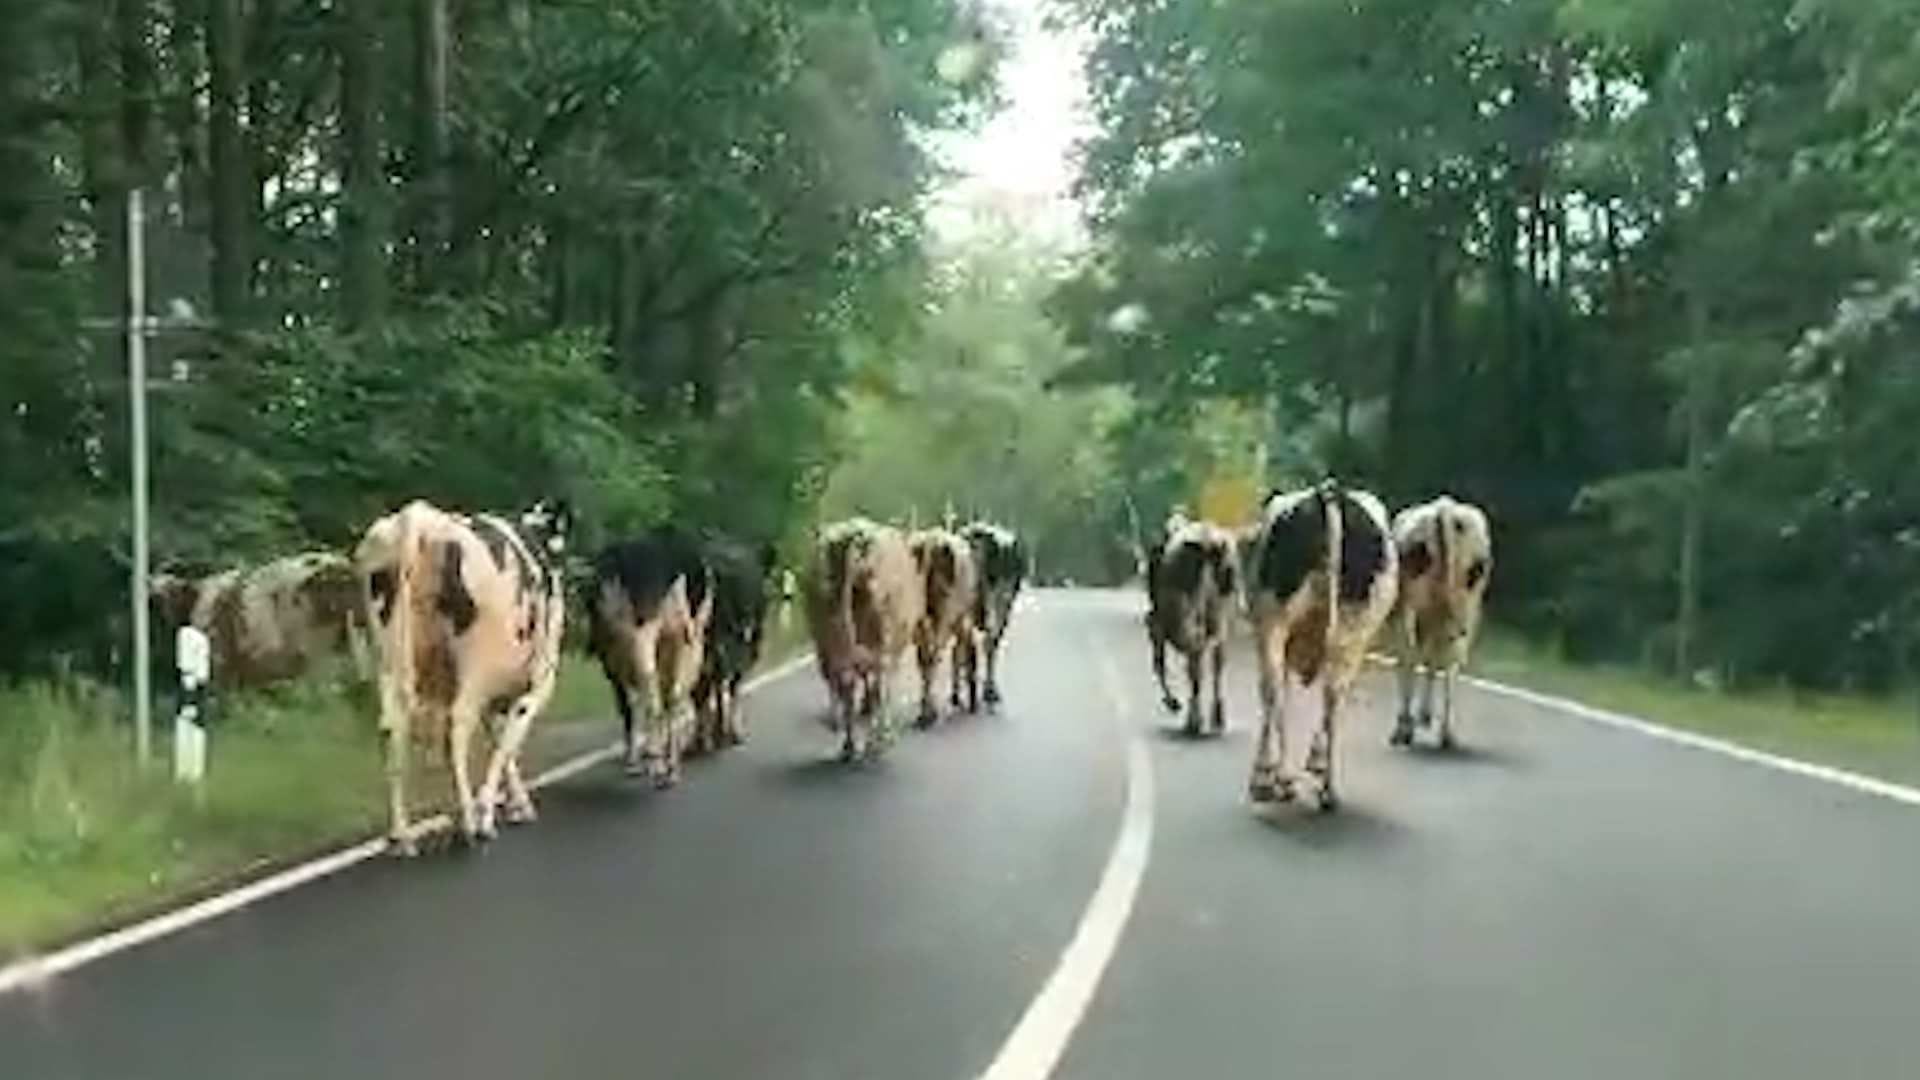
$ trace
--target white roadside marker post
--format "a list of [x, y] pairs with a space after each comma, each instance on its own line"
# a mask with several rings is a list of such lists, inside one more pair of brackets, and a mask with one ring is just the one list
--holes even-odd
[[206, 767], [206, 733], [200, 721], [203, 693], [210, 675], [210, 651], [208, 638], [201, 630], [189, 624], [180, 627], [176, 635], [176, 655], [182, 697], [174, 728], [174, 773], [176, 781], [197, 785], [203, 780]]

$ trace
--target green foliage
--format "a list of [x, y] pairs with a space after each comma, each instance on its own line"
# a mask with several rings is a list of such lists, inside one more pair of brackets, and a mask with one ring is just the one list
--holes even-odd
[[[1131, 386], [1154, 415], [1189, 418], [1200, 401], [1237, 398], [1274, 417], [1272, 472], [1300, 452], [1403, 503], [1446, 489], [1489, 506], [1502, 550], [1495, 602], [1502, 615], [1585, 653], [1714, 668], [1724, 677], [1878, 687], [1910, 679], [1916, 657], [1911, 440], [1896, 434], [1912, 421], [1913, 267], [1920, 264], [1920, 103], [1911, 83], [1916, 15], [1903, 3], [1415, 0], [1131, 4], [1075, 0], [1097, 36], [1090, 69], [1100, 129], [1081, 181], [1093, 204], [1094, 250], [1051, 302], [1081, 354], [1066, 378]], [[1168, 458], [1145, 441], [1129, 453], [1135, 468]], [[1699, 552], [1698, 575], [1682, 573], [1682, 550]]]
[[136, 184], [146, 193], [150, 310], [195, 312], [211, 326], [164, 329], [151, 339], [154, 547], [158, 560], [205, 568], [354, 540], [371, 518], [415, 496], [466, 509], [509, 509], [564, 494], [582, 511], [586, 544], [671, 514], [765, 538], [800, 531], [830, 461], [831, 419], [859, 348], [891, 340], [915, 319], [924, 282], [919, 205], [936, 172], [922, 150], [924, 133], [972, 121], [994, 98], [995, 30], [969, 0], [741, 0], [718, 4], [485, 4], [8, 1], [0, 67], [0, 529], [0, 674], [76, 666], [117, 674], [125, 647], [128, 455], [124, 356], [112, 325], [126, 310], [123, 197]]

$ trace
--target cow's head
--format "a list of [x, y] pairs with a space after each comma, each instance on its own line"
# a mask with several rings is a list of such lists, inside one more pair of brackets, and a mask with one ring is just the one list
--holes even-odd
[[199, 599], [199, 580], [169, 572], [161, 572], [153, 575], [148, 583], [151, 607], [161, 623], [170, 628], [185, 625], [190, 622], [193, 610]]
[[563, 499], [541, 499], [522, 514], [520, 524], [538, 540], [549, 554], [557, 556], [565, 552], [573, 523], [573, 515], [569, 504]]

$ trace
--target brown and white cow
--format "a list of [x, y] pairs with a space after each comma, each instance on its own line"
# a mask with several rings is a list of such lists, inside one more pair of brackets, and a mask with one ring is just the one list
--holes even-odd
[[[714, 609], [714, 579], [697, 539], [673, 528], [661, 528], [604, 549], [594, 561], [589, 642], [611, 685], [623, 726], [624, 760], [629, 774], [648, 774], [658, 787], [672, 786], [681, 776], [681, 759], [692, 723], [691, 693], [702, 670], [708, 628]], [[636, 698], [642, 721], [637, 732], [634, 711]]]
[[[937, 718], [933, 687], [941, 661], [948, 660], [951, 710], [958, 712], [961, 707], [962, 668], [977, 649], [975, 641], [978, 631], [974, 621], [979, 594], [979, 583], [972, 545], [959, 534], [944, 528], [920, 530], [907, 538], [920, 580], [924, 602], [922, 616], [913, 632], [921, 684], [921, 694], [917, 724], [924, 728], [932, 725]], [[967, 705], [969, 712], [978, 710], [977, 696]]]
[[[515, 521], [491, 515], [454, 515], [417, 499], [369, 526], [355, 551], [354, 564], [376, 653], [390, 805], [389, 831], [396, 854], [414, 853], [405, 788], [408, 744], [444, 742], [462, 834], [471, 840], [491, 837], [503, 780], [508, 821], [532, 821], [536, 811], [520, 770], [519, 755], [530, 726], [550, 698], [556, 682], [564, 622], [564, 590], [557, 560], [564, 548], [568, 521], [565, 509], [539, 504]], [[477, 793], [469, 778], [473, 736], [485, 726], [493, 743]]]
[[207, 635], [211, 651], [211, 676], [216, 688], [260, 687], [298, 676], [323, 659], [356, 648], [362, 627], [355, 572], [347, 557], [328, 552], [311, 552], [194, 579], [165, 573], [155, 575], [150, 588], [158, 621], [169, 630], [190, 624]]
[[1027, 557], [1023, 546], [1013, 532], [992, 523], [976, 521], [961, 529], [961, 535], [972, 545], [979, 582], [973, 622], [976, 630], [961, 661], [968, 688], [969, 710], [978, 697], [984, 667], [984, 702], [990, 710], [1002, 700], [997, 679], [997, 663], [1002, 642], [1025, 577]]
[[[1432, 727], [1434, 687], [1440, 682], [1442, 702], [1437, 739], [1442, 749], [1454, 746], [1454, 691], [1458, 673], [1465, 663], [1480, 622], [1484, 597], [1494, 561], [1488, 517], [1478, 507], [1444, 496], [1404, 510], [1393, 521], [1393, 536], [1399, 559], [1399, 713], [1389, 742], [1396, 746], [1411, 746], [1416, 726]], [[1416, 714], [1413, 707], [1416, 682], [1420, 685], [1421, 706]]]
[[1322, 682], [1322, 719], [1309, 747], [1304, 772], [1316, 779], [1321, 809], [1330, 811], [1338, 802], [1334, 771], [1334, 742], [1338, 708], [1364, 664], [1367, 650], [1391, 611], [1397, 590], [1397, 561], [1384, 505], [1368, 492], [1344, 488], [1330, 480], [1308, 489], [1268, 496], [1248, 569], [1263, 713], [1248, 789], [1254, 803], [1290, 800], [1295, 793], [1286, 769], [1285, 730], [1289, 672], [1304, 684]]
[[1185, 658], [1189, 698], [1185, 731], [1190, 735], [1201, 734], [1208, 675], [1211, 679], [1211, 708], [1206, 720], [1215, 734], [1224, 731], [1225, 717], [1221, 688], [1227, 637], [1238, 591], [1239, 567], [1233, 533], [1209, 522], [1189, 520], [1177, 513], [1167, 524], [1163, 541], [1148, 554], [1149, 610], [1146, 619], [1154, 671], [1168, 712], [1179, 712], [1180, 706], [1167, 681], [1165, 653], [1169, 644]]
[[889, 713], [892, 678], [910, 644], [924, 608], [922, 587], [906, 537], [898, 530], [860, 517], [825, 527], [819, 536], [806, 577], [805, 604], [819, 669], [834, 701], [836, 722], [842, 733], [841, 758], [877, 758], [892, 741], [893, 731]]

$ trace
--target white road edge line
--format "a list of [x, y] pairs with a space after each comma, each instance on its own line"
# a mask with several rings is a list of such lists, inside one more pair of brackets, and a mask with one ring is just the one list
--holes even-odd
[[[80, 942], [42, 956], [31, 956], [0, 967], [0, 995], [39, 985], [56, 976], [111, 955], [162, 938], [297, 887], [331, 875], [383, 854], [389, 845], [385, 836], [362, 841], [220, 894]], [[589, 751], [551, 767], [529, 781], [532, 788], [541, 788], [571, 777], [618, 754], [618, 744]], [[793, 673], [812, 660], [812, 653], [802, 653], [744, 683], [742, 693], [749, 693]], [[451, 819], [442, 813], [416, 823], [412, 832], [418, 837], [450, 827]]]
[[[1056, 1066], [1088, 1006], [1125, 927], [1149, 859], [1153, 829], [1154, 791], [1152, 768], [1144, 739], [1136, 733], [1128, 737], [1126, 797], [1122, 823], [1104, 870], [1073, 937], [1046, 983], [1030, 1004], [980, 1080], [1044, 1080]], [[1127, 711], [1111, 659], [1103, 655], [1100, 661], [1103, 683], [1122, 721]]]
[[[1673, 728], [1638, 717], [1602, 709], [1569, 699], [1470, 675], [1462, 675], [1463, 682], [1489, 692], [1569, 714], [1589, 722], [1628, 731], [1667, 742], [1723, 755], [1740, 761], [1833, 784], [1910, 805], [1920, 806], [1920, 789], [1854, 772], [1752, 748], [1729, 740]], [[1395, 666], [1395, 659], [1377, 654], [1371, 658], [1385, 666]]]

